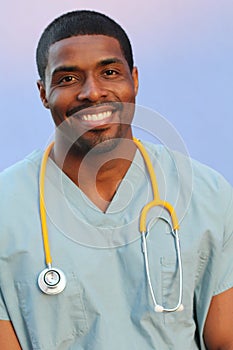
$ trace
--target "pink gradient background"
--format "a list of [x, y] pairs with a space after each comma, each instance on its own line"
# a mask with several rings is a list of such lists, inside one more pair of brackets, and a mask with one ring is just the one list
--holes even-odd
[[49, 113], [41, 105], [36, 86], [37, 74], [35, 62], [35, 51], [38, 39], [45, 26], [57, 16], [72, 9], [91, 9], [103, 12], [118, 21], [127, 32], [132, 42], [135, 62], [139, 69], [140, 79], [140, 88], [137, 103], [159, 112], [173, 124], [181, 135], [192, 157], [211, 166], [221, 173], [233, 184], [233, 56], [233, 2], [226, 0], [221, 1], [213, 0], [156, 0], [129, 2], [121, 0], [109, 2], [100, 1], [46, 0], [35, 2], [10, 0], [1, 4], [1, 54], [0, 58], [1, 68], [1, 117], [0, 138], [1, 170], [19, 160], [34, 149], [44, 147], [53, 130], [53, 126]]

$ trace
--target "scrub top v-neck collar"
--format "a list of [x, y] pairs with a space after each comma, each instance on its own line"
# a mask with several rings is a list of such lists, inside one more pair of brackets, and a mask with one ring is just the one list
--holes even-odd
[[[135, 200], [135, 196], [138, 195], [138, 189], [146, 180], [147, 186], [147, 190], [143, 185], [144, 191], [143, 198], [139, 205], [133, 209], [133, 211], [141, 209], [151, 192], [150, 185], [144, 163], [139, 151], [137, 150], [132, 163], [129, 168], [125, 176], [121, 182], [113, 199], [104, 213], [81, 191], [79, 187], [72, 182], [67, 175], [63, 173], [53, 161], [49, 158], [47, 165], [46, 176], [49, 180], [64, 197], [64, 199], [71, 208], [75, 212], [84, 220], [91, 225], [103, 227], [103, 221], [105, 226], [114, 227], [115, 223], [118, 227], [121, 221], [125, 224], [127, 220], [131, 221], [133, 217], [127, 217], [128, 209], [134, 207]], [[138, 215], [138, 211], [137, 211], [136, 215]]]

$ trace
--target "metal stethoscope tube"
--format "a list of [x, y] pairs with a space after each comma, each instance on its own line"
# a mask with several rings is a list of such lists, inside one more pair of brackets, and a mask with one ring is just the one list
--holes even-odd
[[[137, 138], [133, 139], [143, 158], [149, 174], [153, 192], [153, 200], [146, 204], [142, 209], [140, 217], [139, 227], [142, 238], [144, 260], [147, 280], [155, 311], [158, 312], [168, 312], [181, 311], [183, 310], [182, 299], [183, 279], [182, 274], [182, 264], [178, 231], [179, 226], [176, 214], [173, 206], [169, 203], [160, 199], [156, 176], [151, 161], [147, 152], [142, 144]], [[147, 227], [147, 215], [150, 210], [157, 206], [159, 206], [165, 209], [169, 214], [171, 218], [172, 224], [167, 221], [171, 228], [171, 231], [175, 238], [179, 272], [179, 295], [177, 305], [172, 308], [167, 308], [157, 303], [151, 281], [148, 257], [146, 237], [148, 232]], [[44, 199], [44, 189], [46, 166], [49, 154], [55, 142], [52, 142], [45, 151], [42, 160], [41, 164], [39, 184], [40, 206], [40, 213], [45, 260], [47, 268], [42, 271], [38, 278], [38, 285], [42, 292], [52, 295], [57, 294], [62, 292], [66, 286], [66, 278], [63, 272], [59, 269], [52, 267], [52, 259], [50, 251], [46, 213]]]

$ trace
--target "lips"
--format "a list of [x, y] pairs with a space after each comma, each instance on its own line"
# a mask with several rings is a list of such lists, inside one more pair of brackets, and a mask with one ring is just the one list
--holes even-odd
[[112, 115], [112, 111], [104, 111], [106, 112], [101, 112], [97, 114], [86, 114], [82, 116], [81, 115], [81, 120], [88, 121], [102, 121], [109, 118]]
[[82, 123], [82, 125], [89, 129], [108, 124], [113, 123], [114, 121], [115, 112], [119, 109], [119, 105], [117, 109], [115, 106], [111, 105], [107, 105], [102, 104], [104, 105], [95, 106], [83, 109], [76, 112], [71, 115], [72, 118], [77, 119]]

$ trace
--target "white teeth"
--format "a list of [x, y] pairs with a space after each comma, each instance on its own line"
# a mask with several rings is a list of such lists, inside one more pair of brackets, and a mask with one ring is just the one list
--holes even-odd
[[110, 117], [112, 113], [112, 111], [108, 111], [104, 112], [96, 114], [92, 114], [84, 115], [82, 116], [82, 120], [87, 121], [100, 121], [105, 119], [106, 118]]

